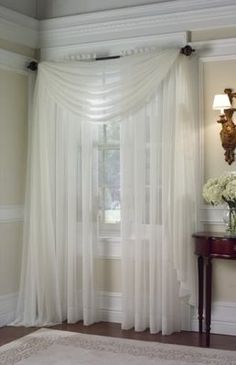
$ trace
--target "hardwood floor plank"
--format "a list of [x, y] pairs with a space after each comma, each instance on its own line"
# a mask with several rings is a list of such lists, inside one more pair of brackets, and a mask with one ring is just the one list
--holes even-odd
[[[199, 334], [196, 332], [190, 332], [184, 331], [167, 336], [164, 336], [160, 334], [151, 335], [148, 331], [140, 332], [136, 332], [133, 330], [122, 330], [120, 324], [114, 323], [102, 322], [88, 326], [84, 326], [82, 321], [75, 324], [69, 324], [65, 323], [50, 327], [50, 328], [59, 330], [98, 335], [116, 337], [148, 341], [155, 341], [163, 343], [175, 344], [191, 346], [205, 347], [205, 334]], [[13, 327], [9, 326], [0, 328], [0, 346], [36, 331], [39, 328]], [[236, 350], [236, 336], [221, 335], [211, 334], [211, 348], [230, 350]]]

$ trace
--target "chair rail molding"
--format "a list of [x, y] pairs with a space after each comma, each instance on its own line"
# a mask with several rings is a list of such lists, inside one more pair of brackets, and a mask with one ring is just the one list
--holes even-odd
[[[236, 336], [236, 304], [233, 302], [223, 302], [217, 301], [212, 303], [212, 312], [211, 329], [211, 333], [219, 334], [232, 335]], [[192, 323], [191, 330], [194, 331], [198, 331], [198, 326], [197, 311], [196, 309]]]
[[24, 206], [22, 205], [0, 205], [0, 224], [3, 223], [19, 222], [23, 222], [24, 214]]
[[10, 42], [16, 43], [25, 46], [32, 48], [37, 48], [39, 44], [39, 21], [33, 18], [27, 16], [6, 8], [0, 5], [0, 38]]

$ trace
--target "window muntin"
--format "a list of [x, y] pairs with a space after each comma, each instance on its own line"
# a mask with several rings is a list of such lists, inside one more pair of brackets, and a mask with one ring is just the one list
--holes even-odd
[[98, 167], [99, 175], [99, 197], [100, 219], [100, 223], [103, 225], [117, 225], [120, 221], [120, 125], [117, 123], [113, 123], [99, 126], [98, 151], [98, 155], [99, 163]]

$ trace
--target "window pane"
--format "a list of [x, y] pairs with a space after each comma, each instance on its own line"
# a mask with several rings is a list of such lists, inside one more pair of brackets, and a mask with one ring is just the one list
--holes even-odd
[[107, 125], [99, 125], [98, 128], [98, 143], [101, 144], [105, 144], [106, 127], [106, 126]]
[[104, 153], [104, 185], [112, 187], [119, 187], [120, 185], [120, 154], [119, 150], [106, 150], [102, 153]]
[[98, 126], [98, 143], [101, 145], [119, 145], [120, 141], [120, 124], [118, 123], [112, 123], [110, 124], [109, 124]]
[[105, 210], [105, 216], [104, 223], [111, 223], [109, 224], [113, 223], [113, 224], [121, 222], [120, 221], [120, 210]]
[[143, 223], [148, 224], [150, 223], [150, 191], [149, 187], [146, 187], [146, 193], [145, 208], [145, 222]]
[[112, 123], [100, 126], [99, 127], [98, 156], [99, 162], [98, 175], [100, 196], [99, 203], [101, 215], [101, 222], [106, 224], [109, 223], [120, 223], [120, 153], [119, 149], [120, 137], [120, 123]]
[[104, 152], [103, 150], [99, 150], [98, 155], [98, 179], [99, 187], [102, 187], [104, 184]]
[[105, 223], [116, 223], [120, 221], [120, 193], [119, 189], [111, 188], [106, 187], [105, 189], [104, 187], [104, 219]]
[[119, 144], [120, 140], [120, 125], [121, 124], [117, 123], [106, 124], [106, 143], [109, 144]]

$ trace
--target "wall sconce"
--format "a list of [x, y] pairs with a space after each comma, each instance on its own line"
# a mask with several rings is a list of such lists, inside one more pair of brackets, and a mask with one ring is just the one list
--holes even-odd
[[221, 140], [222, 146], [225, 150], [225, 161], [230, 165], [235, 160], [235, 156], [234, 151], [236, 147], [236, 126], [232, 120], [233, 114], [236, 110], [236, 109], [232, 107], [232, 103], [234, 96], [236, 99], [236, 93], [232, 93], [232, 89], [225, 89], [224, 92], [226, 94], [215, 95], [213, 105], [213, 110], [220, 110], [220, 118], [217, 122], [222, 124], [222, 129], [220, 133]]

